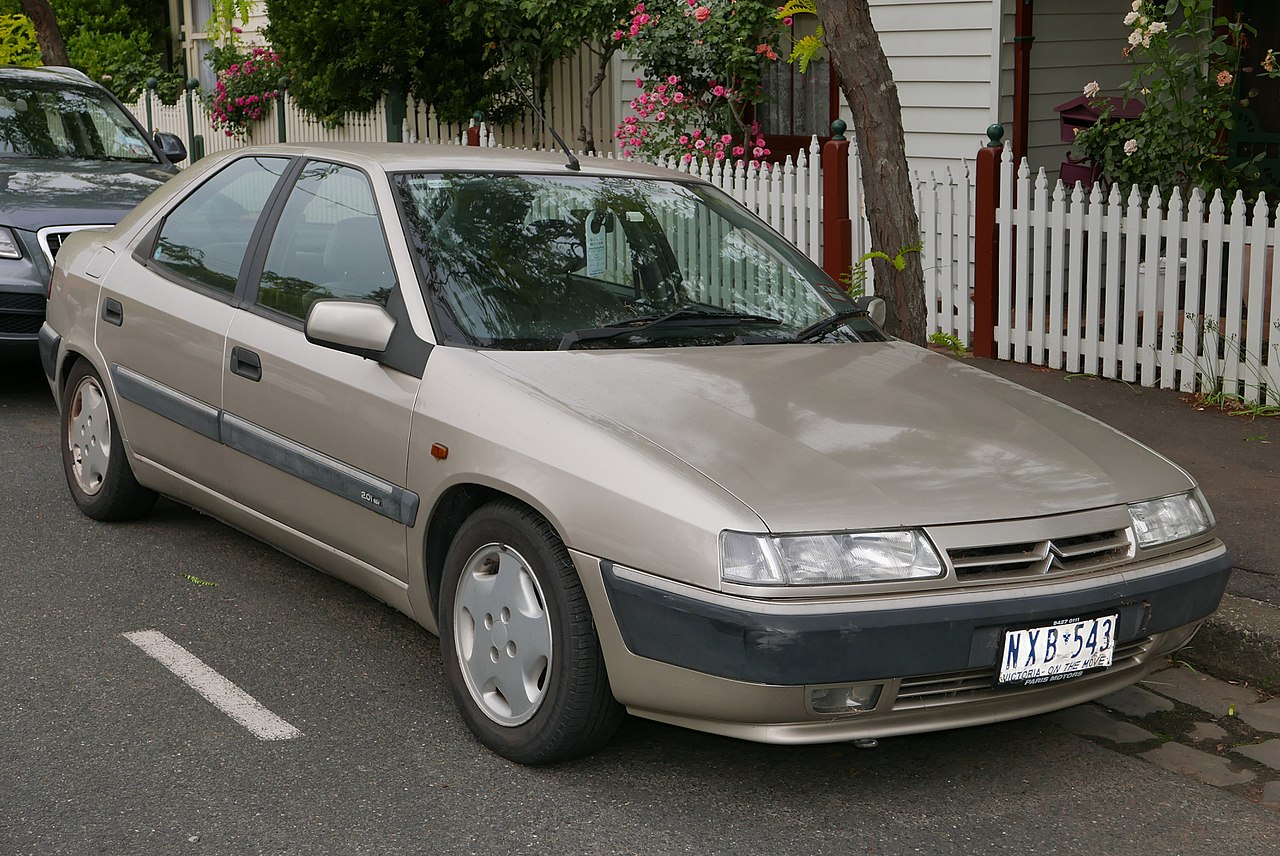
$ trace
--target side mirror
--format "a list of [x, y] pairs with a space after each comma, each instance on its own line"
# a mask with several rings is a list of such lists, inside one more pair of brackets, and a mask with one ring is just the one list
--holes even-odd
[[156, 132], [155, 139], [165, 157], [171, 162], [175, 164], [187, 158], [188, 154], [184, 144], [178, 136], [165, 132]]
[[309, 342], [367, 358], [385, 352], [397, 322], [382, 306], [370, 302], [338, 300], [320, 300], [311, 305], [305, 324], [305, 335]]
[[869, 295], [865, 295], [855, 299], [854, 304], [856, 308], [861, 309], [867, 312], [869, 318], [878, 326], [883, 326], [886, 320], [887, 314], [887, 303], [881, 298]]

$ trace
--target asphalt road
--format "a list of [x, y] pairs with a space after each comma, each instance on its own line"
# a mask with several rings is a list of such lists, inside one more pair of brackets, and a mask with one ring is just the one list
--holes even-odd
[[[0, 505], [0, 854], [351, 853], [847, 853], [1274, 854], [1280, 851], [1280, 815], [1248, 801], [1068, 734], [1046, 718], [884, 742], [876, 751], [842, 745], [796, 748], [759, 746], [629, 719], [615, 742], [595, 757], [551, 768], [525, 769], [501, 760], [475, 744], [453, 713], [434, 638], [380, 603], [200, 514], [164, 501], [148, 521], [119, 525], [97, 524], [80, 515], [67, 494], [59, 463], [56, 412], [34, 362], [0, 358], [0, 447], [5, 451]], [[260, 742], [121, 636], [150, 628], [165, 633], [301, 731], [298, 739]]]

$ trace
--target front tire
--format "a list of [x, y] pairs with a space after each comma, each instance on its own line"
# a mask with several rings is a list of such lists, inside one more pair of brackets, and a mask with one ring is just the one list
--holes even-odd
[[61, 447], [64, 473], [74, 501], [85, 515], [100, 521], [114, 521], [138, 518], [150, 512], [157, 499], [157, 493], [138, 484], [133, 474], [120, 438], [116, 421], [100, 377], [88, 362], [81, 358], [72, 369], [63, 389]]
[[610, 692], [601, 651], [586, 597], [564, 544], [544, 519], [516, 501], [499, 501], [480, 508], [462, 525], [450, 548], [444, 569], [438, 619], [445, 671], [458, 709], [467, 725], [481, 743], [510, 760], [529, 765], [560, 762], [596, 751], [612, 737], [624, 714]]

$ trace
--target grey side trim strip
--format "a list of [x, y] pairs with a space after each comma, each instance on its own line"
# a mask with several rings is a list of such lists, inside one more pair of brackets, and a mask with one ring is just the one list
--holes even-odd
[[253, 458], [331, 492], [360, 506], [409, 526], [414, 524], [420, 500], [417, 494], [231, 414], [223, 412], [221, 416], [221, 437], [224, 444]]
[[110, 369], [113, 383], [120, 397], [211, 439], [221, 441], [219, 429], [219, 410], [216, 408], [117, 364], [112, 364]]

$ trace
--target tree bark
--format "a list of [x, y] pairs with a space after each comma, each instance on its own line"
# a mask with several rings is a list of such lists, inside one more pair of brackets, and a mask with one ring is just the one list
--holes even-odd
[[588, 42], [589, 47], [596, 53], [597, 61], [597, 67], [589, 87], [582, 97], [583, 117], [579, 132], [578, 138], [583, 144], [583, 150], [588, 154], [596, 154], [596, 146], [592, 126], [592, 109], [594, 97], [606, 79], [610, 60], [616, 50], [616, 45], [611, 41], [606, 41], [597, 52]]
[[41, 51], [43, 63], [47, 65], [65, 66], [69, 65], [65, 44], [57, 23], [56, 18], [48, 0], [20, 0], [21, 9], [32, 21], [35, 29], [37, 41]]
[[[861, 172], [864, 204], [870, 227], [872, 249], [894, 257], [906, 247], [918, 247], [922, 240], [907, 166], [900, 100], [885, 53], [872, 24], [868, 0], [819, 0], [816, 7], [824, 29], [824, 42], [839, 75], [842, 91], [852, 110], [854, 135]], [[926, 316], [921, 259], [918, 252], [904, 253], [905, 268], [901, 271], [882, 259], [874, 259], [875, 294], [888, 302], [887, 325], [892, 334], [920, 345], [925, 344]]]

